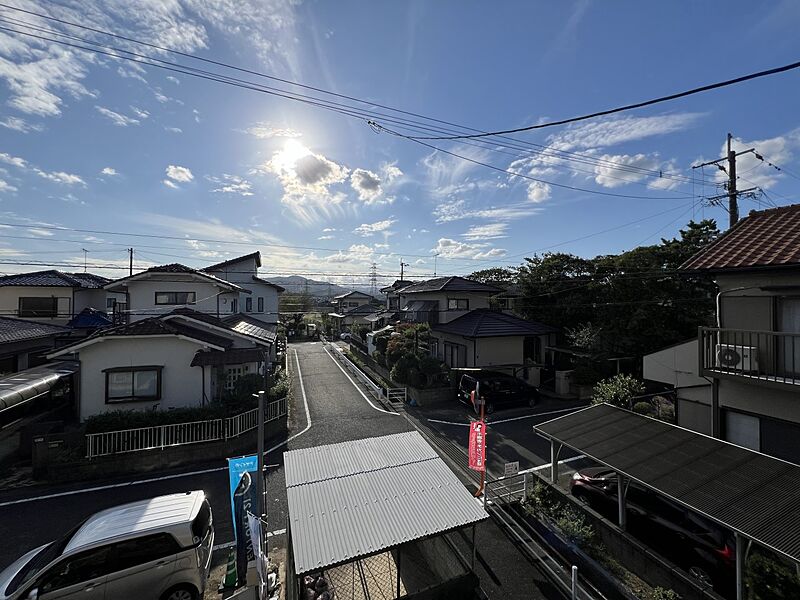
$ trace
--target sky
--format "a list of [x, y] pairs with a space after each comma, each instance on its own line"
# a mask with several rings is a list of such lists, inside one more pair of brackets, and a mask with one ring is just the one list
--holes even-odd
[[[728, 131], [737, 150], [757, 149], [738, 160], [739, 188], [759, 188], [757, 195], [740, 199], [741, 212], [793, 203], [800, 180], [800, 70], [616, 115], [480, 141], [412, 140], [394, 134], [425, 136], [515, 128], [590, 113], [797, 61], [800, 47], [796, 33], [800, 4], [791, 0], [760, 3], [735, 0], [703, 2], [441, 2], [229, 0], [0, 1], [4, 4], [130, 38], [113, 38], [0, 6], [0, 71], [0, 273], [47, 269], [25, 263], [51, 263], [66, 271], [89, 270], [115, 278], [127, 274], [127, 247], [133, 247], [137, 269], [176, 261], [196, 268], [260, 249], [265, 277], [295, 273], [345, 284], [365, 284], [375, 262], [379, 287], [398, 277], [402, 260], [407, 278], [465, 274], [494, 266], [514, 266], [536, 253], [562, 251], [588, 257], [618, 252], [674, 235], [691, 219], [712, 218], [727, 228], [728, 212], [705, 199], [720, 194], [724, 173], [713, 167], [692, 170], [692, 165], [723, 156]], [[244, 80], [244, 88], [128, 60], [120, 50]], [[264, 92], [263, 85], [282, 95], [302, 94], [338, 104], [333, 110]], [[248, 70], [238, 71], [135, 43], [131, 39]], [[52, 39], [104, 50], [102, 55], [55, 43]], [[315, 91], [266, 78], [262, 74], [319, 88]]]

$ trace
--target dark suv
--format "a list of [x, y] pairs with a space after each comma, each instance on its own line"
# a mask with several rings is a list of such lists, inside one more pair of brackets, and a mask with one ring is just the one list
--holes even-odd
[[[735, 542], [732, 534], [715, 523], [631, 481], [626, 492], [627, 519], [629, 532], [707, 585], [713, 585], [718, 592], [729, 593], [735, 567]], [[571, 493], [611, 520], [617, 521], [617, 477], [615, 472], [605, 467], [586, 468], [575, 473], [570, 482]]]
[[490, 371], [475, 371], [477, 372], [462, 375], [459, 384], [457, 395], [459, 401], [471, 407], [478, 414], [480, 410], [479, 406], [474, 406], [471, 397], [471, 392], [475, 390], [477, 383], [480, 382], [480, 394], [485, 400], [485, 413], [490, 414], [496, 409], [512, 405], [521, 405], [526, 404], [532, 407], [538, 402], [539, 393], [536, 388], [512, 376], [502, 373]]

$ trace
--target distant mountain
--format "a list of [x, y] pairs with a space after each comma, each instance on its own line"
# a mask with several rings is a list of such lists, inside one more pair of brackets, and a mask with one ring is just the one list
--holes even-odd
[[[369, 293], [369, 288], [361, 286], [345, 287], [335, 284], [306, 278], [301, 276], [293, 275], [294, 276], [272, 277], [267, 278], [269, 281], [285, 288], [288, 293], [303, 293], [307, 292], [310, 296], [318, 298], [329, 298], [355, 290], [360, 291], [365, 293]], [[377, 294], [379, 298], [381, 294]]]

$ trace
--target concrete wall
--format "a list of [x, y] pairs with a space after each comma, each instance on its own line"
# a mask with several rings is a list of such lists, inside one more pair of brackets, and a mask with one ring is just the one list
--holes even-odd
[[240, 296], [239, 292], [227, 292], [216, 285], [206, 281], [188, 279], [178, 274], [163, 274], [172, 276], [151, 280], [132, 281], [128, 283], [129, 301], [128, 311], [131, 311], [131, 322], [157, 315], [166, 314], [180, 307], [179, 305], [155, 305], [155, 292], [195, 292], [196, 298], [196, 303], [192, 305], [186, 305], [191, 309], [217, 316], [223, 317], [232, 314], [232, 300]]
[[[194, 354], [203, 347], [197, 343], [170, 336], [164, 337], [149, 336], [140, 338], [127, 337], [118, 339], [108, 338], [80, 350], [79, 357], [81, 361], [79, 415], [81, 422], [90, 416], [113, 410], [148, 410], [156, 407], [161, 410], [201, 405], [203, 396], [202, 367], [190, 367]], [[105, 404], [105, 374], [102, 370], [111, 368], [162, 365], [161, 400], [155, 401], [118, 402]], [[211, 368], [205, 367], [205, 388], [207, 396], [211, 396]]]
[[697, 338], [646, 355], [643, 360], [643, 379], [664, 383], [678, 388], [702, 385], [707, 385], [708, 381], [698, 375], [698, 342]]

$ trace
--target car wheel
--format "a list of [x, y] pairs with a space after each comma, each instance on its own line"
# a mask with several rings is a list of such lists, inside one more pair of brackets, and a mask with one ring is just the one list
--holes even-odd
[[689, 569], [689, 574], [694, 578], [704, 585], [711, 587], [713, 586], [713, 581], [711, 577], [704, 569], [700, 567], [694, 566]]
[[179, 585], [168, 590], [161, 598], [161, 600], [197, 600], [198, 596], [197, 592], [192, 586], [184, 585]]

